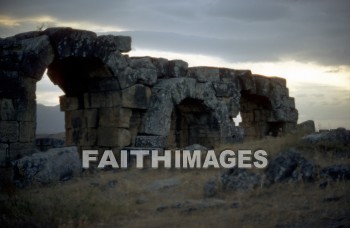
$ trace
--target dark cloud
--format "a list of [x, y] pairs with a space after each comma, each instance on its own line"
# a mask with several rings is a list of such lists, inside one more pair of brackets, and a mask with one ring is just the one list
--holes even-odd
[[[350, 25], [348, 21], [350, 13], [350, 1], [346, 0], [309, 0], [305, 1], [289, 0], [257, 0], [253, 1], [237, 0], [197, 0], [193, 1], [181, 0], [174, 1], [156, 0], [150, 0], [146, 1], [136, 0], [101, 1], [83, 0], [70, 1], [66, 0], [55, 1], [37, 0], [29, 1], [14, 0], [1, 3], [0, 15], [15, 18], [25, 18], [43, 15], [48, 15], [60, 21], [69, 21], [91, 23], [103, 26], [115, 26], [124, 30], [134, 38], [134, 47], [141, 49], [152, 49], [164, 51], [179, 51], [188, 53], [203, 54], [224, 58], [229, 61], [274, 61], [282, 59], [294, 60], [302, 62], [315, 62], [325, 65], [350, 65], [350, 47], [348, 43], [350, 39]], [[6, 27], [0, 27], [0, 35], [4, 36], [35, 29], [38, 24], [22, 21], [19, 25], [12, 28]], [[49, 22], [51, 26], [58, 25], [54, 22]]]

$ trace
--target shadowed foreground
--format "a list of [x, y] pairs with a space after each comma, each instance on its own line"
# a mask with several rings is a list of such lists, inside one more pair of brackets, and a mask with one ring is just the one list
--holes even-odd
[[[114, 226], [129, 227], [212, 227], [261, 226], [272, 227], [345, 227], [350, 225], [350, 181], [342, 180], [328, 181], [326, 184], [319, 179], [310, 182], [304, 181], [283, 181], [269, 185], [261, 185], [251, 189], [231, 190], [223, 189], [219, 182], [217, 193], [210, 197], [205, 197], [204, 188], [209, 179], [218, 178], [225, 170], [212, 169], [206, 170], [184, 170], [168, 169], [153, 170], [148, 168], [139, 170], [133, 168], [126, 171], [116, 170], [92, 172], [86, 171], [80, 176], [67, 181], [47, 186], [34, 186], [23, 189], [16, 189], [13, 185], [9, 184], [3, 187], [0, 197], [0, 221], [1, 227], [12, 226], [53, 227], [110, 227]], [[324, 167], [339, 164], [349, 165], [349, 146], [317, 143], [310, 145], [300, 141], [300, 137], [293, 135], [283, 137], [265, 139], [258, 141], [223, 146], [215, 151], [220, 152], [222, 148], [228, 148], [236, 151], [243, 148], [256, 149], [262, 148], [268, 152], [270, 162], [281, 152], [293, 147], [306, 159], [313, 162], [319, 171]], [[259, 174], [264, 170], [255, 170]]]

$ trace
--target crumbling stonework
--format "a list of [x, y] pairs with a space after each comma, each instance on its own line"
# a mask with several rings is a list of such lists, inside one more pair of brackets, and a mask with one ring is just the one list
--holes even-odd
[[[188, 67], [187, 63], [181, 60], [169, 60], [161, 58], [143, 57], [132, 57], [122, 54], [131, 50], [131, 37], [106, 35], [98, 36], [94, 32], [65, 28], [50, 28], [44, 31], [29, 32], [0, 40], [0, 164], [3, 165], [26, 154], [32, 153], [35, 147], [35, 130], [36, 102], [35, 98], [36, 82], [42, 78], [43, 73], [47, 68], [49, 78], [63, 90], [65, 95], [60, 97], [61, 110], [65, 112], [66, 146], [77, 145], [80, 149], [138, 147], [183, 147], [196, 143], [209, 147], [224, 143], [237, 142], [245, 138], [258, 138], [268, 134], [276, 135], [292, 130], [296, 125], [298, 115], [293, 98], [289, 97], [285, 79], [274, 77], [266, 77], [252, 74], [249, 70], [237, 70], [222, 68], [200, 67]], [[243, 121], [240, 126], [235, 126], [232, 120], [240, 111]]]

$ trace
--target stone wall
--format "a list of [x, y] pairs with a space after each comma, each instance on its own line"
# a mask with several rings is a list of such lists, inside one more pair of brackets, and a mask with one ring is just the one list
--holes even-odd
[[[35, 86], [47, 68], [49, 78], [63, 90], [65, 95], [60, 97], [61, 110], [65, 112], [66, 145], [76, 145], [81, 149], [99, 149], [133, 147], [184, 147], [190, 144], [199, 143], [209, 147], [224, 143], [241, 141], [243, 137], [258, 138], [268, 134], [277, 135], [281, 132], [286, 132], [295, 127], [298, 116], [294, 103], [294, 99], [289, 97], [285, 79], [254, 75], [248, 70], [236, 70], [223, 68], [201, 67], [188, 67], [187, 63], [181, 60], [169, 60], [161, 58], [143, 57], [130, 57], [124, 54], [131, 50], [131, 37], [106, 35], [98, 36], [94, 32], [65, 28], [50, 28], [40, 32], [29, 32], [0, 40], [0, 162], [2, 166], [9, 162], [26, 154], [32, 153], [35, 147]], [[243, 119], [241, 126], [235, 126], [232, 118], [237, 116], [240, 111]]]

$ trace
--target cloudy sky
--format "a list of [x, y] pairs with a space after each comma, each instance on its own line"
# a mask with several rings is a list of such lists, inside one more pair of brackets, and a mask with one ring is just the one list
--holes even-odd
[[[133, 40], [131, 55], [136, 56], [146, 55], [174, 59], [184, 59], [191, 66], [205, 65], [243, 69], [251, 69], [253, 73], [284, 77], [288, 80], [291, 96], [296, 97], [296, 104], [300, 114], [299, 121], [314, 119], [318, 128], [350, 127], [350, 0], [191, 0], [107, 0], [103, 1], [81, 0], [62, 0], [58, 1], [40, 0], [25, 1], [21, 0], [0, 0], [0, 37], [6, 37], [18, 33], [37, 29], [42, 25], [47, 27], [64, 26], [91, 30], [101, 33], [117, 32], [120, 34], [132, 36]], [[63, 93], [46, 78], [38, 83], [37, 101], [51, 106], [58, 103], [57, 95]]]

